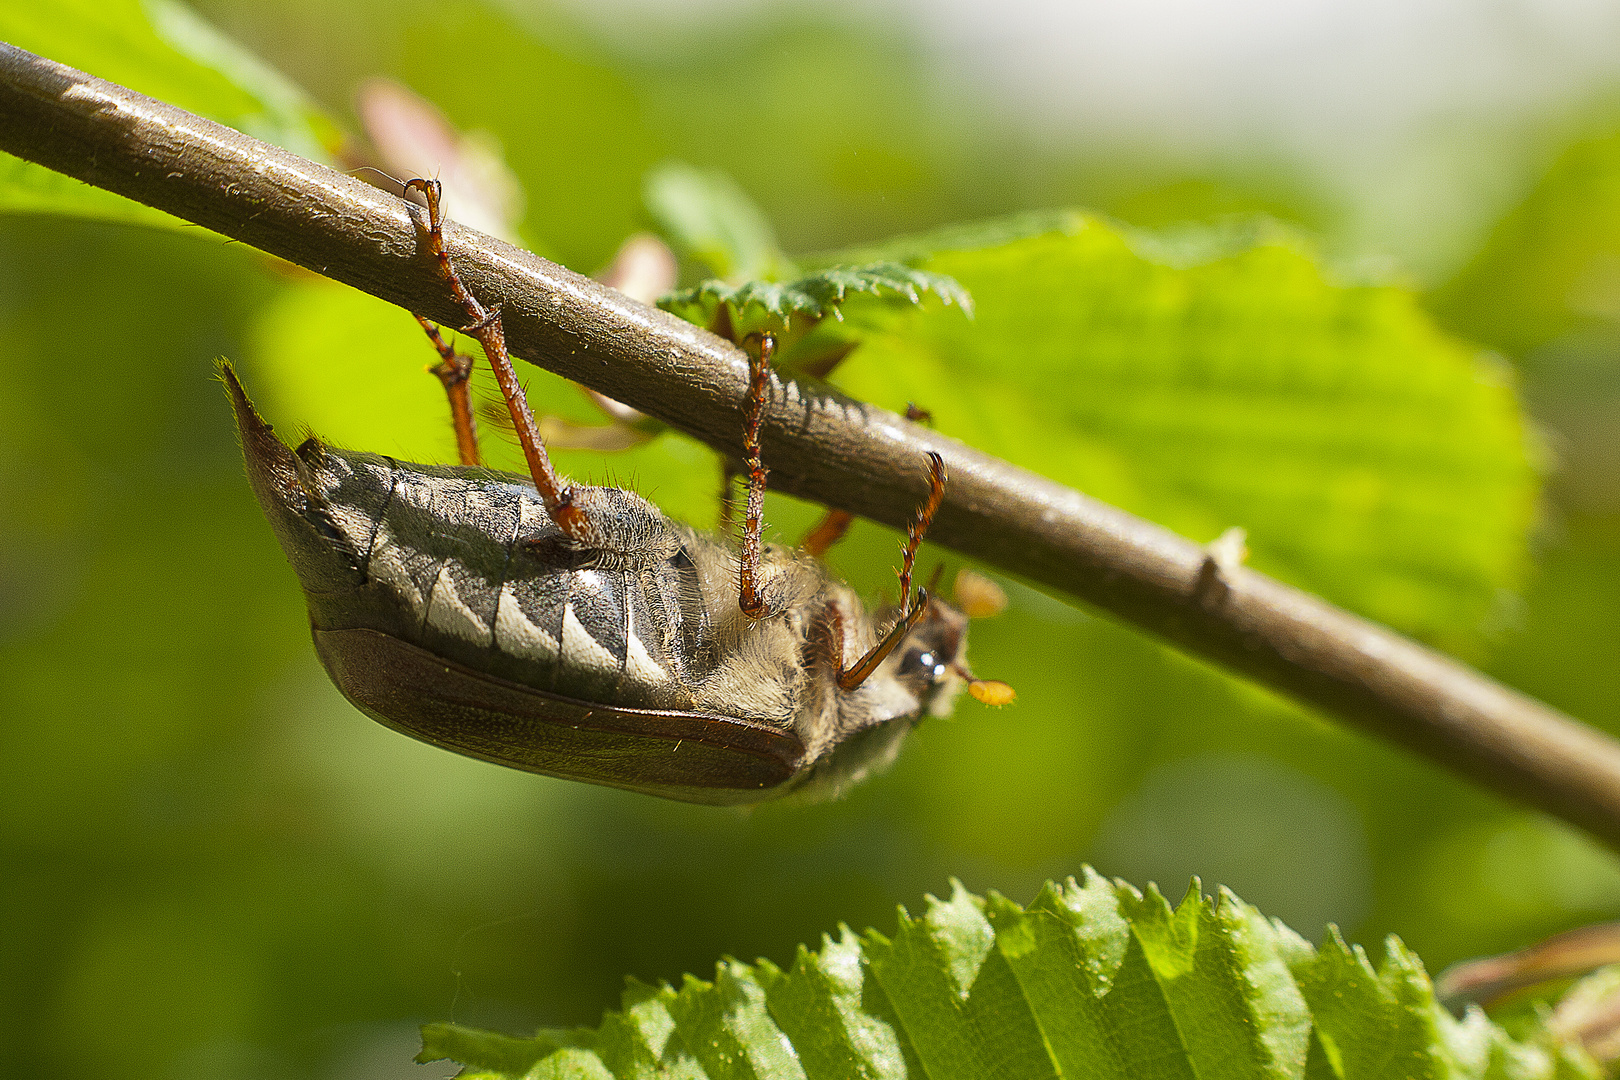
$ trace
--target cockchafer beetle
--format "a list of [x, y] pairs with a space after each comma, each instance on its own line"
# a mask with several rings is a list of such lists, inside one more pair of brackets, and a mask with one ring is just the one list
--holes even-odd
[[[235, 409], [251, 484], [305, 591], [316, 650], [336, 686], [361, 710], [387, 726], [440, 747], [520, 769], [705, 804], [750, 804], [791, 793], [830, 797], [888, 764], [919, 717], [948, 713], [964, 685], [990, 704], [1012, 699], [1006, 684], [975, 680], [965, 662], [967, 615], [921, 588], [908, 605], [872, 614], [816, 557], [840, 536], [849, 517], [833, 511], [800, 551], [762, 542], [761, 509], [766, 480], [759, 440], [774, 339], [756, 334], [748, 343], [752, 371], [745, 442], [749, 492], [741, 549], [666, 518], [654, 505], [628, 490], [570, 484], [552, 469], [506, 352], [498, 312], [489, 312], [463, 287], [443, 246], [437, 181], [412, 180], [427, 199], [429, 241], [494, 370], [530, 467], [529, 479], [480, 468], [466, 386], [470, 362], [422, 321], [444, 361], [435, 369], [449, 393], [463, 465], [413, 465], [308, 440], [291, 450], [257, 413], [228, 363], [221, 370]], [[900, 576], [902, 601], [909, 597], [917, 547], [944, 493], [944, 462], [930, 454], [930, 493], [909, 532]]]

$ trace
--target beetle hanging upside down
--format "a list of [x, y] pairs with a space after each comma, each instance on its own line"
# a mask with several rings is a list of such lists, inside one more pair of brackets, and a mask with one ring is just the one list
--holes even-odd
[[[431, 248], [492, 364], [531, 469], [529, 480], [480, 468], [465, 385], [469, 364], [424, 323], [445, 361], [436, 369], [449, 392], [463, 463], [461, 467], [409, 465], [381, 455], [336, 449], [313, 438], [290, 450], [258, 415], [228, 364], [221, 368], [236, 411], [252, 486], [305, 590], [317, 651], [337, 687], [361, 710], [386, 725], [443, 748], [520, 769], [706, 804], [752, 803], [796, 792], [829, 797], [891, 762], [906, 731], [923, 715], [947, 713], [964, 685], [991, 704], [1011, 700], [1005, 684], [975, 680], [965, 663], [966, 615], [911, 583], [916, 550], [944, 492], [944, 462], [929, 454], [930, 493], [909, 532], [901, 574], [901, 608], [869, 617], [855, 594], [811, 554], [761, 542], [765, 474], [759, 443], [774, 339], [750, 337], [751, 376], [745, 444], [750, 486], [741, 551], [671, 520], [634, 492], [570, 484], [552, 469], [506, 352], [498, 312], [489, 312], [461, 285], [442, 242], [438, 182], [414, 180], [427, 199]], [[842, 530], [821, 530], [820, 549]]]

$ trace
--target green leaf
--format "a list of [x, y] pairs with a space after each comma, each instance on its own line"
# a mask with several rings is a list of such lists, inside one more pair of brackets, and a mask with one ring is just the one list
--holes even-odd
[[555, 1041], [545, 1037], [521, 1038], [449, 1024], [436, 1024], [423, 1027], [423, 1049], [416, 1059], [420, 1064], [448, 1058], [469, 1063], [478, 1061], [477, 1071], [462, 1073], [463, 1078], [483, 1073], [492, 1076], [525, 1074], [542, 1058], [556, 1052], [560, 1047]]
[[1599, 1076], [1598, 1066], [1576, 1045], [1556, 1041], [1542, 1028], [1516, 1041], [1475, 1010], [1458, 1022], [1437, 1004], [1422, 964], [1393, 937], [1378, 968], [1331, 930], [1320, 952], [1225, 890], [1213, 899], [1193, 888], [1174, 911], [1155, 888], [1143, 894], [1122, 882], [1108, 882], [1087, 868], [1083, 883], [1048, 884], [1027, 908], [996, 895], [980, 899], [957, 884], [946, 902], [930, 897], [920, 917], [901, 909], [895, 935], [842, 932], [815, 953], [801, 947], [791, 968], [723, 960], [712, 982], [688, 977], [679, 989], [630, 983], [620, 1012], [608, 1013], [597, 1030], [545, 1030], [526, 1040], [438, 1024], [424, 1028], [421, 1061], [455, 1059], [480, 1080], [549, 1076], [598, 1077], [896, 1078], [1075, 1077], [1130, 1080], [1309, 1077], [1336, 1080], [1429, 1077], [1529, 1080]]
[[645, 180], [644, 205], [672, 247], [680, 255], [702, 261], [716, 277], [734, 283], [797, 274], [796, 268], [779, 249], [775, 235], [764, 214], [732, 179], [721, 171], [702, 171], [679, 162], [667, 162], [650, 171]]
[[1350, 1080], [1372, 1080], [1392, 1076], [1456, 1076], [1492, 1078], [1589, 1076], [1595, 1066], [1585, 1053], [1542, 1032], [1529, 1042], [1513, 1039], [1473, 1008], [1460, 1021], [1439, 1005], [1421, 961], [1393, 936], [1387, 940], [1385, 962], [1376, 969], [1360, 946], [1348, 947], [1332, 926], [1319, 952], [1299, 950], [1289, 965], [1314, 1019], [1313, 1046], [1332, 1076]]
[[[0, 6], [0, 40], [138, 91], [316, 160], [328, 162], [340, 143], [339, 130], [294, 84], [213, 28], [176, 0], [34, 0]], [[177, 218], [8, 155], [0, 154], [0, 211], [50, 213], [176, 228], [195, 228]]]
[[1063, 208], [1024, 212], [986, 220], [946, 225], [923, 233], [903, 236], [872, 244], [804, 257], [800, 261], [811, 269], [847, 264], [879, 262], [917, 263], [941, 251], [970, 251], [1005, 245], [1014, 241], [1053, 232], [1073, 232], [1084, 223], [1086, 215], [1076, 210]]
[[[310, 431], [337, 445], [390, 454], [409, 461], [440, 463], [458, 460], [449, 411], [441, 384], [424, 370], [437, 359], [415, 319], [402, 309], [330, 280], [302, 275], [287, 282], [255, 313], [242, 363], [242, 377], [267, 417], [287, 432]], [[558, 468], [579, 481], [629, 487], [657, 501], [666, 512], [704, 528], [715, 523], [720, 472], [711, 450], [684, 436], [666, 430], [640, 446], [616, 453], [553, 448], [550, 455]], [[572, 382], [536, 367], [521, 363], [518, 373], [537, 416], [556, 416], [582, 426], [607, 424], [608, 419]], [[525, 475], [527, 467], [511, 434], [481, 421], [481, 444], [488, 464]], [[473, 390], [475, 408], [500, 405], [500, 393], [475, 341], [450, 334], [457, 348], [476, 357]]]
[[[1335, 282], [1306, 244], [1284, 230], [1251, 223], [1209, 231], [1143, 235], [1082, 215], [1068, 215], [1064, 228], [987, 246], [935, 251], [920, 267], [958, 280], [976, 301], [973, 321], [931, 312], [850, 305], [845, 325], [818, 325], [800, 349], [830, 353], [832, 336], [860, 346], [838, 366], [835, 381], [854, 396], [889, 406], [913, 400], [932, 412], [939, 430], [1203, 541], [1234, 525], [1246, 527], [1255, 567], [1453, 650], [1475, 649], [1501, 595], [1523, 580], [1537, 481], [1509, 374], [1485, 354], [1438, 331], [1405, 288]], [[994, 239], [998, 230], [985, 226], [954, 235]]]
[[[993, 219], [947, 225], [919, 234], [897, 237], [875, 244], [808, 256], [799, 261], [813, 268], [849, 263], [892, 261], [916, 264], [940, 252], [978, 251], [1049, 233], [1074, 233], [1095, 221], [1082, 211], [1069, 208], [1025, 211]], [[1158, 229], [1130, 231], [1133, 246], [1140, 254], [1171, 265], [1190, 265], [1242, 251], [1264, 242], [1292, 240], [1297, 234], [1287, 226], [1263, 215], [1232, 215], [1210, 223], [1183, 223]]]
[[735, 286], [714, 279], [662, 298], [658, 306], [699, 325], [714, 326], [720, 307], [726, 306], [739, 337], [747, 329], [792, 330], [794, 317], [800, 318], [800, 330], [829, 315], [841, 321], [844, 302], [862, 294], [921, 306], [926, 295], [931, 293], [946, 305], [956, 304], [966, 313], [972, 313], [972, 297], [952, 277], [891, 262], [832, 266], [788, 282], [754, 280]]
[[1476, 257], [1430, 299], [1446, 323], [1495, 346], [1520, 355], [1572, 331], [1605, 329], [1612, 334], [1620, 316], [1620, 132], [1577, 142], [1562, 153], [1523, 202], [1499, 223]]

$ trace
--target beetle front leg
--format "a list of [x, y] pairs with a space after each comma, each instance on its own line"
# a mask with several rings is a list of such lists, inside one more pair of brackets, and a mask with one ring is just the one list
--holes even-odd
[[838, 685], [847, 692], [856, 689], [868, 678], [920, 620], [929, 606], [928, 590], [919, 588], [914, 601], [907, 607], [918, 548], [942, 502], [946, 480], [946, 468], [939, 453], [929, 452], [930, 491], [909, 528], [899, 575], [902, 615], [887, 635], [852, 667], [846, 671], [840, 669]]
[[[840, 509], [828, 509], [821, 520], [805, 534], [800, 543], [800, 547], [812, 556], [819, 558], [844, 538], [854, 520], [854, 515]], [[932, 423], [932, 413], [912, 402], [908, 402], [905, 416], [908, 421], [915, 423]]]

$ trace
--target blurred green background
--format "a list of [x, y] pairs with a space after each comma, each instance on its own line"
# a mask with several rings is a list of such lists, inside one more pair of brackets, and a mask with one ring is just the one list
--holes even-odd
[[[443, 1019], [506, 1029], [596, 1021], [629, 973], [651, 981], [707, 972], [720, 954], [784, 960], [838, 924], [891, 926], [894, 907], [961, 880], [1020, 900], [1085, 864], [1178, 894], [1190, 874], [1232, 889], [1312, 937], [1330, 920], [1364, 943], [1398, 932], [1431, 968], [1620, 912], [1620, 861], [1580, 835], [1015, 582], [1010, 612], [973, 630], [976, 666], [1019, 687], [1020, 705], [924, 725], [890, 774], [832, 805], [722, 812], [524, 775], [445, 754], [381, 729], [341, 701], [312, 656], [299, 591], [248, 490], [213, 359], [240, 358], [251, 388], [278, 349], [340, 367], [342, 351], [301, 337], [288, 306], [308, 302], [308, 282], [250, 249], [198, 234], [13, 214], [0, 217], [0, 1011], [0, 1075], [378, 1078], [445, 1074], [409, 1064], [418, 1022]], [[522, 230], [542, 251], [588, 273], [640, 227], [642, 175], [671, 156], [728, 172], [763, 206], [791, 253], [822, 250], [1014, 210], [1076, 204], [1149, 227], [1262, 210], [1315, 235], [1336, 265], [1404, 276], [1442, 327], [1508, 358], [1548, 471], [1525, 582], [1459, 637], [1492, 674], [1620, 735], [1620, 65], [1590, 60], [1617, 28], [1602, 10], [1515, 56], [1545, 80], [1506, 64], [1489, 76], [1535, 92], [1418, 96], [1468, 60], [1424, 22], [1399, 23], [1402, 49], [1369, 52], [1374, 31], [1333, 5], [1303, 38], [1216, 37], [1186, 70], [1115, 79], [1145, 34], [1142, 19], [1096, 17], [1085, 58], [1121, 54], [1105, 71], [1033, 63], [1015, 79], [1016, 40], [954, 41], [970, 4], [928, 18], [910, 8], [720, 5], [702, 8], [208, 1], [197, 10], [297, 81], [351, 130], [354, 87], [385, 73], [436, 102], [459, 127], [492, 133], [529, 195]], [[1370, 100], [1351, 124], [1326, 91], [1274, 108], [1291, 71], [1322, 60]], [[838, 559], [874, 588], [892, 559], [888, 536], [862, 527]], [[1225, 5], [1273, 31], [1267, 5]], [[784, 535], [810, 512], [778, 502]], [[1152, 78], [1190, 84], [1158, 101]]]

